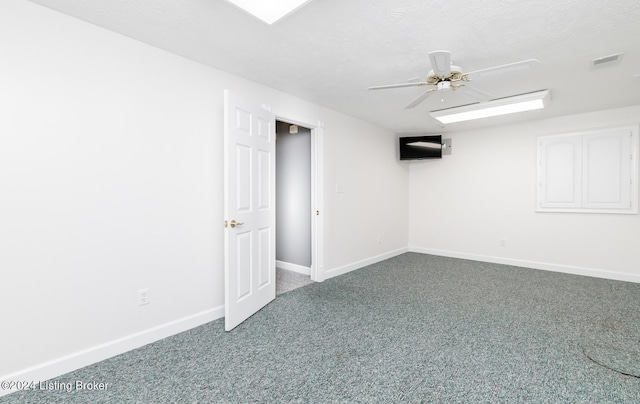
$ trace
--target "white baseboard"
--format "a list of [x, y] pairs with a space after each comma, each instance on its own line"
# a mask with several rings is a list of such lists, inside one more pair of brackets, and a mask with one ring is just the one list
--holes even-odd
[[333, 277], [338, 276], [369, 265], [374, 264], [410, 251], [406, 248], [403, 248], [392, 251], [376, 256], [363, 260], [359, 261], [343, 266], [327, 270], [324, 271], [324, 278], [325, 280]]
[[640, 283], [640, 275], [616, 272], [599, 269], [533, 261], [492, 256], [435, 249], [416, 247], [409, 247], [408, 251], [413, 252], [441, 256], [473, 260], [477, 261], [495, 263], [544, 270], [563, 273], [615, 280], [638, 283]]
[[[9, 374], [0, 376], [0, 381], [14, 381], [39, 383], [64, 374], [126, 352], [215, 320], [224, 317], [224, 305], [164, 324], [87, 349], [28, 368]], [[0, 389], [0, 397], [16, 391]]]
[[277, 260], [276, 263], [276, 267], [279, 268], [298, 273], [304, 275], [308, 275], [308, 277], [311, 273], [311, 268], [300, 265], [295, 264]]

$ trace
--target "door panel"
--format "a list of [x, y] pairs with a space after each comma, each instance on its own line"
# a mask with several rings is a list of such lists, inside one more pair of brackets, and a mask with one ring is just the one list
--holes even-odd
[[[273, 242], [271, 239], [271, 232], [269, 228], [263, 228], [258, 231], [260, 264], [259, 272], [259, 278], [258, 282], [259, 288], [268, 287], [272, 283], [271, 280], [270, 265], [265, 265], [265, 263], [270, 263], [272, 259], [270, 255], [271, 248], [270, 247]], [[274, 261], [275, 257], [273, 257]]]
[[274, 122], [267, 121], [263, 119], [258, 118], [258, 136], [264, 139], [268, 142], [271, 142], [272, 138], [272, 137], [275, 133]]
[[271, 162], [271, 153], [261, 150], [258, 153], [258, 172], [257, 176], [259, 179], [258, 189], [259, 189], [257, 209], [263, 210], [267, 210], [271, 208], [270, 204], [271, 198], [269, 187], [272, 181], [271, 180], [272, 175], [271, 170], [272, 163]]
[[236, 234], [236, 240], [237, 250], [236, 254], [237, 260], [237, 299], [240, 300], [251, 294], [251, 235], [247, 232]]
[[251, 148], [243, 145], [238, 145], [236, 150], [237, 154], [236, 161], [237, 166], [236, 171], [237, 175], [235, 179], [237, 190], [237, 203], [236, 208], [237, 212], [251, 212], [251, 206]]

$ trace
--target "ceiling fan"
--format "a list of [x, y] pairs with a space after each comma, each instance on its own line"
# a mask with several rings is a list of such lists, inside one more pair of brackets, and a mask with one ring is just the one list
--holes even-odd
[[418, 105], [426, 99], [432, 92], [450, 90], [454, 91], [464, 86], [465, 94], [479, 101], [487, 101], [491, 99], [491, 95], [466, 84], [473, 78], [499, 73], [528, 69], [539, 64], [539, 61], [535, 59], [530, 59], [503, 65], [487, 68], [466, 73], [458, 66], [453, 65], [449, 51], [440, 50], [431, 52], [429, 54], [432, 70], [429, 71], [426, 81], [419, 78], [412, 79], [404, 83], [369, 87], [368, 90], [376, 90], [407, 87], [430, 86], [436, 86], [429, 89], [406, 106], [405, 109], [409, 109]]

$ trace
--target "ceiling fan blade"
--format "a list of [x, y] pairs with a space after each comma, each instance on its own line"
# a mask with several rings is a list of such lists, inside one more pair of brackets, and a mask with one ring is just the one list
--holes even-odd
[[474, 71], [465, 74], [462, 76], [482, 76], [500, 73], [504, 73], [528, 69], [536, 66], [541, 63], [536, 59], [530, 59], [526, 60], [503, 65], [493, 67]]
[[415, 99], [404, 108], [406, 109], [410, 109], [415, 107], [425, 100], [429, 96], [431, 92], [437, 91], [437, 89], [430, 89], [432, 90], [428, 90]]
[[368, 90], [372, 90], [389, 89], [394, 88], [411, 87], [428, 85], [430, 83], [424, 82], [413, 82], [411, 83], [406, 83], [396, 84], [377, 86], [369, 87]]
[[434, 51], [429, 53], [429, 56], [431, 63], [432, 68], [436, 76], [442, 76], [447, 77], [451, 72], [451, 63], [450, 52], [446, 51]]
[[463, 93], [467, 96], [477, 100], [481, 102], [485, 102], [490, 100], [494, 98], [492, 95], [476, 88], [472, 87], [467, 84], [463, 88], [462, 86]]

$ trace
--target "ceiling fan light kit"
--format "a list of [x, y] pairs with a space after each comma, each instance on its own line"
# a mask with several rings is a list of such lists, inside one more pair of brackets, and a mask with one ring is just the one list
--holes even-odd
[[542, 90], [540, 91], [508, 97], [497, 99], [491, 101], [444, 109], [430, 112], [431, 116], [443, 124], [446, 124], [490, 117], [545, 108], [545, 103], [550, 97], [550, 90]]

